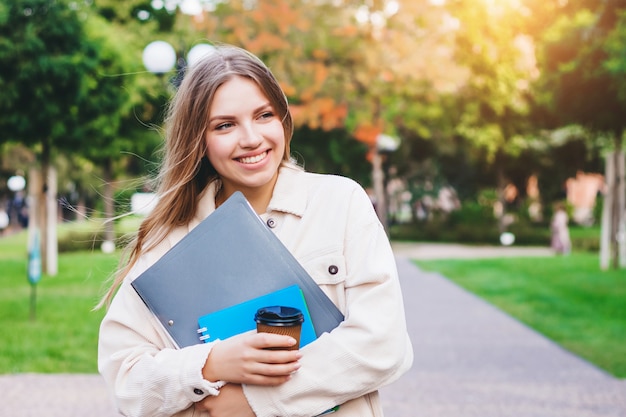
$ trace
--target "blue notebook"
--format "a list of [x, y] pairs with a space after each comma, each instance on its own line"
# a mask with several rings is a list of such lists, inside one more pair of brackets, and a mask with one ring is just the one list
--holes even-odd
[[200, 341], [211, 342], [218, 339], [222, 340], [227, 338], [256, 328], [254, 317], [257, 310], [263, 307], [280, 305], [298, 308], [303, 313], [304, 319], [302, 326], [300, 341], [300, 347], [305, 346], [316, 339], [316, 335], [304, 296], [298, 285], [293, 285], [244, 302], [203, 316], [198, 319], [198, 332]]

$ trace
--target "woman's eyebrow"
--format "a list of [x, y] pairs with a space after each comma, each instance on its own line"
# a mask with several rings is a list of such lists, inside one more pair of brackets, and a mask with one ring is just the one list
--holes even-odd
[[[273, 109], [273, 108], [270, 102], [265, 102], [267, 103], [262, 104], [252, 111], [253, 114], [268, 109]], [[215, 120], [216, 120], [232, 119], [236, 117], [232, 115], [217, 115], [210, 117], [209, 122], [210, 123]]]

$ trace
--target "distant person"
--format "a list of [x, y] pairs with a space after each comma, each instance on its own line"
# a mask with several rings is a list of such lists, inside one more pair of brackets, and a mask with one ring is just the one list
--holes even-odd
[[12, 219], [11, 223], [15, 223], [13, 221], [14, 218], [16, 223], [20, 228], [24, 228], [28, 227], [28, 208], [27, 201], [22, 191], [17, 191], [13, 199], [9, 203], [8, 215]]
[[571, 243], [568, 225], [569, 220], [564, 203], [559, 203], [555, 206], [555, 210], [550, 224], [551, 234], [551, 247], [555, 252], [557, 254], [569, 254], [571, 251]]

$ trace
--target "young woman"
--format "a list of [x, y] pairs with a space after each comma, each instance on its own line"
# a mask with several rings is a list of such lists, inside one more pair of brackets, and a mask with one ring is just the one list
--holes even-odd
[[[334, 415], [356, 417], [383, 416], [377, 389], [395, 380], [412, 365], [413, 354], [405, 324], [403, 304], [393, 253], [386, 235], [364, 190], [354, 181], [338, 176], [307, 173], [290, 161], [290, 144], [293, 128], [287, 100], [273, 75], [257, 57], [239, 48], [222, 45], [188, 72], [169, 108], [164, 158], [159, 178], [158, 203], [141, 225], [127, 262], [102, 302], [109, 305], [100, 329], [98, 362], [100, 371], [114, 395], [119, 409], [125, 416], [312, 417], [339, 405]], [[345, 315], [345, 320], [336, 328], [300, 350], [268, 350], [264, 348], [292, 346], [296, 341], [288, 336], [249, 332], [225, 340], [178, 349], [129, 284], [236, 191], [241, 191], [256, 211]]]

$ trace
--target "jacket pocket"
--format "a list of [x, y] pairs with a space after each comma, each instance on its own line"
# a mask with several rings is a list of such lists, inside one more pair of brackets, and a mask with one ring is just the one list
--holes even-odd
[[315, 257], [303, 262], [303, 267], [312, 277], [320, 287], [341, 311], [345, 314], [345, 282], [347, 274], [345, 258], [339, 254], [326, 254]]

